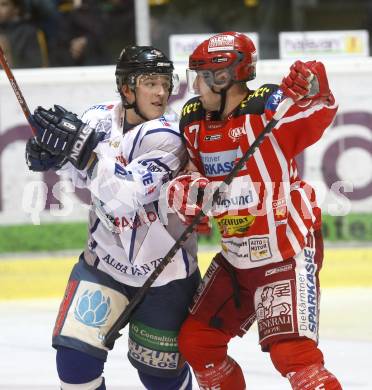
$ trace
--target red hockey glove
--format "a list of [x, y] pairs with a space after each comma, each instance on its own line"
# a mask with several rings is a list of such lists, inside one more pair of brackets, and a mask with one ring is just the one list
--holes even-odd
[[309, 61], [305, 63], [297, 61], [290, 67], [290, 71], [289, 75], [283, 78], [280, 88], [286, 96], [292, 98], [297, 105], [303, 107], [309, 106], [321, 103], [328, 105], [334, 104], [334, 98], [329, 88], [328, 81], [325, 68], [323, 63], [315, 61]]
[[[177, 177], [170, 182], [167, 191], [167, 198], [169, 207], [173, 209], [184, 223], [188, 225], [199, 212], [203, 204], [204, 190], [210, 181], [196, 172], [192, 174], [186, 174]], [[202, 234], [209, 234], [211, 230], [211, 227], [208, 216], [204, 216], [194, 230]]]

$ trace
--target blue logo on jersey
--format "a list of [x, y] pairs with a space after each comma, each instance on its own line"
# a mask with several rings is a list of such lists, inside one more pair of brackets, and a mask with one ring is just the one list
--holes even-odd
[[120, 164], [116, 163], [115, 162], [115, 167], [114, 174], [119, 177], [123, 177], [127, 176], [129, 172], [123, 168]]
[[112, 104], [108, 105], [98, 104], [99, 105], [95, 105], [88, 109], [91, 110], [102, 110], [107, 111], [105, 110], [110, 110], [115, 106]]
[[206, 176], [221, 176], [228, 173], [232, 171], [233, 166], [233, 162], [226, 162], [222, 163], [215, 163], [209, 164], [205, 163], [203, 164]]
[[228, 151], [212, 153], [200, 153], [203, 164], [204, 170], [207, 177], [223, 176], [229, 173], [233, 168], [235, 160], [237, 156], [237, 149], [229, 150]]
[[110, 297], [103, 296], [101, 291], [89, 292], [87, 289], [78, 299], [75, 309], [74, 314], [76, 319], [80, 322], [87, 326], [94, 327], [99, 327], [104, 325], [111, 311], [110, 306]]
[[277, 107], [281, 101], [283, 96], [283, 92], [279, 89], [272, 94], [270, 96], [267, 101], [265, 106], [265, 110], [268, 110], [274, 113], [276, 111]]

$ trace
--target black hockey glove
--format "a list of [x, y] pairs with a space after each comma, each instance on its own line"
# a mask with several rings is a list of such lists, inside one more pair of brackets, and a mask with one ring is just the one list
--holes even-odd
[[53, 155], [47, 151], [43, 150], [37, 143], [36, 138], [30, 138], [27, 142], [25, 152], [25, 156], [26, 162], [28, 166], [31, 171], [39, 172], [43, 172], [52, 169], [56, 170], [62, 167], [67, 161], [66, 157], [62, 155]]
[[92, 152], [98, 143], [103, 137], [103, 133], [97, 133], [90, 127], [79, 119], [76, 114], [69, 112], [59, 105], [54, 105], [54, 109], [47, 110], [39, 106], [34, 112], [33, 119], [36, 125], [38, 133], [36, 137], [38, 143], [40, 147], [53, 155], [66, 157], [77, 169], [84, 169], [86, 166], [92, 154]]

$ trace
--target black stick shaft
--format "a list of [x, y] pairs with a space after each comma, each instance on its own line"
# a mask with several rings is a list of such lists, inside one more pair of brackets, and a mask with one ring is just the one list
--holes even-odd
[[[183, 245], [191, 235], [195, 227], [200, 221], [203, 216], [206, 214], [202, 209], [194, 218], [160, 263], [140, 288], [113, 325], [111, 329], [107, 333], [104, 340], [105, 346], [112, 346], [114, 341], [122, 335], [118, 332], [128, 324], [131, 315], [139, 303], [142, 301], [148, 290], [154, 282], [163, 271], [165, 267], [169, 264], [176, 253]], [[237, 163], [223, 181], [213, 193], [211, 203], [207, 201], [206, 204], [214, 204], [218, 197], [222, 187], [229, 185], [251, 156], [252, 156], [263, 141], [266, 135], [270, 133], [289, 108], [294, 102], [288, 98], [279, 104], [275, 114], [270, 122], [266, 126], [246, 152]]]

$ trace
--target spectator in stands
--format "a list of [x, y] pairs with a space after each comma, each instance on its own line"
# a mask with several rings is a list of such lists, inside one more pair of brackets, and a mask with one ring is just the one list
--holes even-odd
[[[134, 0], [101, 0], [105, 22], [105, 33], [107, 49], [110, 59], [109, 63], [113, 63], [117, 55], [123, 46], [131, 45], [136, 41], [135, 34], [135, 23], [134, 4]], [[167, 46], [165, 50], [169, 50]]]
[[58, 24], [57, 35], [54, 40], [50, 42], [51, 51], [50, 56], [52, 66], [69, 66], [92, 65], [101, 65], [110, 63], [107, 55], [104, 31], [104, 19], [102, 15], [100, 2], [93, 0], [75, 0], [60, 2], [59, 7], [61, 13]]
[[42, 30], [45, 34], [47, 42], [54, 37], [57, 32], [57, 20], [59, 17], [58, 6], [59, 0], [23, 0], [25, 10], [26, 18], [34, 23], [36, 27]]
[[0, 30], [1, 40], [6, 48], [8, 60], [14, 68], [28, 68], [39, 67], [48, 65], [48, 53], [44, 34], [33, 25], [24, 19], [24, 9], [22, 0], [0, 0]]

